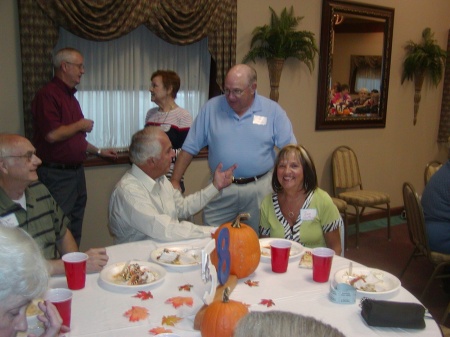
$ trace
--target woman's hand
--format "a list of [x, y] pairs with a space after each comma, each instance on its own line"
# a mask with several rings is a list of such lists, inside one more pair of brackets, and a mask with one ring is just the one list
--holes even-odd
[[[58, 337], [60, 332], [64, 333], [70, 331], [70, 328], [62, 324], [62, 320], [56, 308], [53, 304], [48, 301], [43, 302], [39, 302], [38, 306], [44, 314], [38, 316], [38, 320], [42, 322], [44, 325], [45, 332], [38, 337]], [[37, 337], [33, 333], [27, 336], [30, 337]]]

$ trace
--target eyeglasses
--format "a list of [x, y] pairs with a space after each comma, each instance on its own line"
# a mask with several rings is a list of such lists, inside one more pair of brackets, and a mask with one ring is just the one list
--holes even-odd
[[82, 63], [79, 64], [66, 61], [65, 62], [65, 63], [76, 66], [79, 70], [84, 70], [85, 68], [84, 64]]
[[15, 155], [1, 156], [1, 158], [25, 158], [28, 160], [26, 161], [31, 161], [33, 155], [36, 155], [36, 151], [35, 150], [33, 151], [29, 151], [22, 155]]
[[246, 89], [247, 90], [251, 85], [251, 84], [249, 85], [243, 89], [224, 89], [224, 93], [226, 96], [230, 96], [228, 95], [233, 94], [233, 96], [238, 97], [242, 96], [242, 95]]

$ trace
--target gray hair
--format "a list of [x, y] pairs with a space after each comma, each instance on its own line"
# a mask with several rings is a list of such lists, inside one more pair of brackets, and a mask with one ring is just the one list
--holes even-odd
[[278, 311], [272, 311], [268, 312], [252, 312], [243, 317], [239, 322], [234, 332], [234, 337], [264, 337], [268, 336], [287, 337], [295, 336], [308, 337], [345, 337], [341, 332], [329, 325], [317, 320], [314, 318], [288, 312]]
[[74, 54], [77, 54], [82, 55], [81, 52], [74, 48], [68, 47], [58, 50], [53, 59], [53, 67], [57, 69], [61, 67], [62, 62], [73, 62], [74, 56]]
[[162, 149], [159, 137], [162, 131], [160, 127], [156, 126], [149, 126], [137, 132], [132, 136], [132, 140], [129, 149], [129, 153], [130, 161], [135, 164], [139, 165], [144, 163], [148, 158], [160, 158], [161, 153]]
[[368, 89], [364, 87], [362, 88], [360, 88], [358, 92], [360, 92], [369, 93]]
[[0, 224], [0, 303], [10, 296], [20, 296], [30, 300], [43, 294], [47, 288], [49, 276], [49, 266], [47, 262], [43, 257], [39, 247], [29, 234], [17, 227], [13, 228], [6, 227]]

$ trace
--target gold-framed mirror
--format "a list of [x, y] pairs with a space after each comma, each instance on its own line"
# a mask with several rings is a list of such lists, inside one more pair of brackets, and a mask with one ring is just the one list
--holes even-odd
[[[318, 89], [316, 119], [316, 130], [359, 128], [385, 128], [389, 82], [394, 14], [394, 8], [383, 7], [355, 2], [332, 0], [323, 0]], [[369, 95], [362, 105], [357, 103], [358, 93], [362, 89], [368, 89]], [[340, 95], [333, 91], [333, 87], [336, 82], [340, 83], [342, 88], [349, 88], [348, 93], [344, 90]]]

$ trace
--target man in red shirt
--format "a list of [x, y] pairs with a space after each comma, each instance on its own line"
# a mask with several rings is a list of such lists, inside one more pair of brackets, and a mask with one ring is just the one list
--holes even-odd
[[78, 50], [71, 48], [63, 48], [57, 52], [53, 60], [55, 75], [53, 79], [38, 91], [32, 103], [32, 109], [34, 132], [33, 142], [38, 155], [42, 160], [42, 164], [38, 171], [40, 181], [44, 183], [66, 215], [71, 219], [70, 229], [78, 245], [80, 245], [84, 213], [87, 197], [84, 169], [82, 165], [88, 153], [104, 157], [116, 158], [116, 151], [109, 149], [100, 149], [89, 143], [86, 139], [86, 134], [92, 131], [94, 123], [91, 119], [85, 119], [78, 101], [74, 95], [77, 91], [75, 87], [79, 84], [84, 71], [83, 57]]

